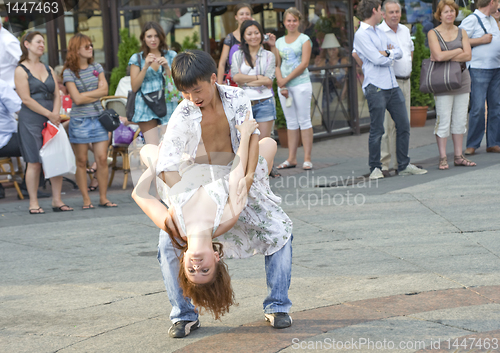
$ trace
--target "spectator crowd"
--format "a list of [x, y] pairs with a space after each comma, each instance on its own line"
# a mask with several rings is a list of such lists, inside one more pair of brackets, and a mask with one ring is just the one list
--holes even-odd
[[[108, 172], [108, 148], [112, 142], [112, 133], [101, 124], [100, 118], [106, 109], [100, 101], [108, 96], [108, 86], [103, 67], [94, 61], [93, 43], [88, 36], [79, 33], [70, 38], [65, 63], [53, 69], [41, 61], [45, 48], [44, 36], [38, 31], [28, 32], [19, 40], [0, 24], [0, 157], [21, 157], [26, 164], [22, 190], [29, 198], [29, 214], [44, 214], [37, 199], [50, 196], [38, 190], [40, 183], [45, 181], [40, 153], [43, 144], [42, 133], [48, 121], [57, 127], [63, 126], [69, 138], [76, 164], [75, 179], [82, 196], [82, 210], [94, 209], [89, 193], [97, 191], [99, 195], [99, 207], [107, 208], [119, 206], [107, 198]], [[279, 170], [297, 167], [297, 150], [300, 140], [304, 147], [303, 170], [313, 170], [312, 156], [313, 134], [311, 114], [312, 85], [308, 68], [314, 46], [310, 37], [302, 32], [303, 17], [300, 11], [292, 7], [283, 12], [283, 23], [287, 35], [278, 38], [272, 33], [265, 33], [260, 23], [253, 19], [252, 7], [244, 2], [235, 6], [236, 29], [224, 38], [221, 56], [216, 71], [218, 85], [238, 86], [250, 99], [253, 118], [259, 123], [260, 139], [270, 137], [276, 117], [276, 99], [280, 102], [286, 120], [288, 139], [288, 158], [271, 170], [271, 176], [279, 176]], [[461, 68], [461, 81], [459, 88], [434, 92], [436, 107], [435, 137], [439, 155], [438, 170], [449, 169], [446, 151], [447, 139], [451, 133], [454, 153], [453, 166], [473, 167], [477, 164], [465, 157], [475, 154], [486, 134], [487, 153], [500, 153], [500, 43], [499, 7], [498, 0], [477, 0], [475, 11], [456, 26], [458, 7], [453, 0], [440, 0], [434, 17], [440, 24], [427, 33], [431, 61], [437, 63], [458, 62]], [[428, 172], [410, 163], [408, 152], [410, 136], [410, 80], [414, 47], [408, 27], [401, 24], [402, 7], [399, 0], [361, 0], [356, 9], [361, 21], [354, 37], [352, 57], [363, 72], [362, 88], [370, 111], [370, 128], [368, 158], [371, 180], [387, 177], [392, 164], [399, 175], [420, 175]], [[147, 144], [159, 145], [166, 131], [170, 117], [183, 97], [173, 82], [171, 68], [177, 53], [168, 47], [164, 30], [157, 22], [147, 22], [140, 33], [140, 51], [131, 56], [129, 62], [129, 75], [121, 80], [116, 93], [127, 107], [127, 116], [119, 116], [121, 124], [139, 130]], [[326, 35], [323, 43], [319, 43], [325, 54], [314, 59], [316, 65], [345, 65], [349, 59], [341, 56], [338, 46]], [[62, 174], [50, 177], [53, 212], [74, 211], [61, 200]], [[341, 79], [345, 78], [347, 70], [340, 68], [333, 73]], [[0, 198], [4, 198], [5, 192], [0, 182]], [[344, 98], [347, 90], [344, 86], [339, 88]], [[93, 163], [89, 163], [89, 149], [93, 154]], [[466, 150], [461, 149], [466, 135]], [[273, 87], [273, 82], [277, 82], [277, 92]]]

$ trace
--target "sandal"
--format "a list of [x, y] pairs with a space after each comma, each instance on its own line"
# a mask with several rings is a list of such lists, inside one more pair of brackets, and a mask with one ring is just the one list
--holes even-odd
[[[29, 209], [29, 214], [34, 215], [41, 214], [45, 214], [45, 213], [41, 207], [33, 209]], [[35, 211], [37, 212], [34, 212]]]
[[303, 163], [303, 167], [301, 167], [305, 170], [311, 170], [313, 169], [313, 165], [312, 162], [308, 161], [306, 161]]
[[284, 169], [295, 168], [296, 166], [296, 164], [293, 165], [287, 160], [285, 161], [279, 165], [278, 164], [277, 169]]
[[447, 157], [446, 156], [439, 159], [439, 164], [438, 169], [441, 170], [445, 170], [449, 169], [449, 166], [447, 161]]
[[465, 166], [469, 167], [476, 166], [476, 163], [471, 161], [467, 159], [462, 155], [458, 155], [460, 156], [454, 156], [454, 165], [457, 166]]
[[281, 177], [281, 175], [274, 166], [273, 166], [269, 175], [273, 178], [280, 177]]
[[82, 208], [84, 210], [96, 209], [95, 208], [91, 203], [87, 205], [83, 205]]
[[95, 176], [91, 182], [91, 185], [88, 187], [88, 191], [91, 192], [96, 191], [98, 188], [98, 184], [96, 185], [92, 185], [92, 184], [94, 181], [94, 179], [97, 183], [97, 178], [96, 180]]
[[99, 204], [98, 206], [100, 207], [107, 208], [111, 208], [118, 207], [118, 205], [113, 203], [114, 202], [109, 201], [103, 204]]
[[54, 213], [55, 212], [65, 212], [74, 211], [72, 210], [74, 209], [69, 206], [64, 204], [58, 207], [52, 207]]

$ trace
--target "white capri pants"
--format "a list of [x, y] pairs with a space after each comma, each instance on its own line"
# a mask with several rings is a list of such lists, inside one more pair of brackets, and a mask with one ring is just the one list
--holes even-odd
[[312, 84], [309, 82], [288, 88], [289, 96], [293, 99], [291, 107], [286, 107], [286, 98], [279, 91], [278, 93], [281, 105], [286, 119], [287, 129], [291, 130], [295, 130], [299, 129], [304, 130], [312, 128], [311, 117]]
[[445, 138], [449, 136], [451, 129], [451, 134], [463, 134], [467, 131], [469, 92], [457, 95], [451, 95], [435, 96], [436, 114], [436, 120], [434, 134], [442, 138]]

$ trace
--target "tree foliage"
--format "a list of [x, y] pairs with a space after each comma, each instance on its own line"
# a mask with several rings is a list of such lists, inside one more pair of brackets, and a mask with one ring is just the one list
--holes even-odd
[[129, 30], [125, 28], [120, 31], [121, 44], [120, 42], [117, 55], [119, 63], [118, 67], [113, 68], [110, 79], [109, 88], [109, 94], [114, 95], [120, 79], [127, 75], [127, 69], [129, 60], [132, 55], [139, 52], [140, 48], [140, 44], [138, 39], [134, 36], [129, 34]]

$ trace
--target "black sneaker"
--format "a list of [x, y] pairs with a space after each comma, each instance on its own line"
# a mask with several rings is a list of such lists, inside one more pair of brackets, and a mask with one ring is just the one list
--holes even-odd
[[170, 337], [175, 338], [181, 338], [185, 337], [190, 334], [191, 331], [197, 329], [201, 326], [199, 320], [195, 320], [197, 321], [179, 321], [175, 323], [169, 328], [168, 333]]
[[266, 321], [270, 322], [271, 326], [278, 329], [290, 327], [292, 324], [292, 318], [287, 314], [289, 313], [279, 312], [280, 313], [265, 314], [265, 317]]

